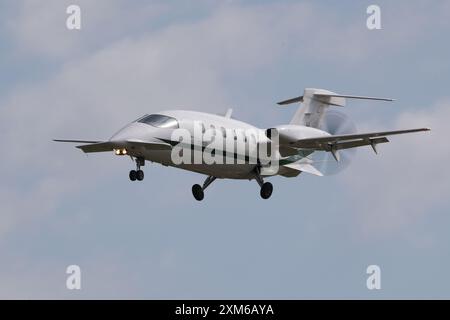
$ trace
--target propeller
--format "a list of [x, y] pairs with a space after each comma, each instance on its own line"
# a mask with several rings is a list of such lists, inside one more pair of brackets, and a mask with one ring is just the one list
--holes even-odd
[[[333, 175], [338, 173], [345, 169], [349, 166], [356, 151], [355, 147], [350, 149], [338, 150], [336, 155], [339, 161], [337, 161], [331, 152], [319, 151], [314, 152], [310, 158], [312, 159], [316, 168], [325, 175]], [[356, 128], [354, 124], [346, 114], [340, 111], [334, 110], [327, 110], [323, 117], [319, 126], [319, 129], [323, 130], [333, 135], [340, 135], [356, 133]]]

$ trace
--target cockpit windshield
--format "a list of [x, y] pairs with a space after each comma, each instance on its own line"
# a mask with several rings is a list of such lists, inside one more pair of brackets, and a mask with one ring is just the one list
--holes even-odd
[[168, 116], [157, 114], [153, 114], [145, 116], [138, 120], [138, 122], [143, 123], [144, 123], [160, 128], [169, 128], [174, 129], [179, 128], [179, 126], [178, 121], [174, 118]]

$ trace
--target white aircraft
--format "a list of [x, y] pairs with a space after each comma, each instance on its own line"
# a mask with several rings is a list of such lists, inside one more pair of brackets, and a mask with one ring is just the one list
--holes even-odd
[[[302, 96], [279, 102], [279, 106], [297, 103], [303, 104], [298, 109], [289, 124], [279, 125], [269, 129], [259, 129], [249, 124], [231, 118], [231, 108], [222, 116], [206, 113], [180, 110], [164, 111], [154, 114], [146, 115], [128, 124], [106, 141], [64, 140], [53, 140], [60, 142], [70, 142], [82, 144], [76, 147], [87, 153], [112, 151], [119, 156], [128, 155], [136, 164], [136, 170], [129, 171], [129, 177], [132, 181], [144, 179], [144, 173], [141, 168], [146, 161], [156, 162], [166, 166], [171, 166], [197, 172], [208, 176], [202, 185], [196, 184], [191, 188], [194, 198], [199, 201], [203, 200], [205, 189], [217, 178], [256, 180], [260, 187], [260, 194], [263, 199], [269, 199], [274, 188], [270, 182], [264, 182], [265, 177], [280, 175], [286, 177], [294, 177], [304, 172], [320, 176], [324, 175], [314, 165], [311, 155], [315, 152], [330, 152], [336, 161], [340, 159], [339, 150], [370, 145], [377, 154], [377, 144], [389, 142], [385, 136], [431, 130], [427, 128], [421, 128], [381, 132], [333, 135], [320, 129], [326, 111], [332, 106], [345, 106], [346, 98], [389, 101], [393, 99], [338, 94], [327, 90], [307, 88]], [[191, 149], [205, 151], [207, 147], [204, 140], [195, 138], [195, 124], [199, 124], [204, 136], [207, 127], [211, 131], [213, 139], [219, 136], [232, 141], [243, 141], [248, 144], [252, 141], [259, 147], [275, 145], [276, 140], [277, 150], [273, 150], [271, 159], [277, 162], [276, 170], [270, 165], [261, 162], [258, 156], [252, 162], [247, 149], [241, 150], [233, 149], [230, 156], [229, 150], [225, 150], [225, 156], [235, 159], [244, 159], [244, 163], [238, 161], [208, 164], [203, 161], [199, 163], [180, 162], [174, 161], [174, 149], [182, 141], [173, 139], [175, 130], [183, 129], [194, 136], [189, 142], [182, 139], [185, 149], [181, 153]], [[256, 132], [257, 134], [247, 134], [247, 132]]]

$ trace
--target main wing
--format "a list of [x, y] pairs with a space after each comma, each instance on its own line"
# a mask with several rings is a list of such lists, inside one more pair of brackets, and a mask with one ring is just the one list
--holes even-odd
[[385, 136], [402, 134], [425, 131], [430, 131], [430, 128], [416, 128], [418, 129], [413, 129], [390, 131], [367, 133], [357, 134], [333, 135], [321, 137], [301, 139], [290, 143], [290, 147], [322, 151], [327, 151], [332, 152], [337, 161], [338, 157], [336, 151], [338, 150], [370, 145], [371, 145], [375, 152], [377, 152], [376, 148], [376, 144], [390, 142]]

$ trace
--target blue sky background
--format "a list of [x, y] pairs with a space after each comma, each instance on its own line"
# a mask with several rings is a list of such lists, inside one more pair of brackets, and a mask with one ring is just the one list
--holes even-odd
[[[445, 37], [450, 31], [450, 3], [446, 1], [228, 1], [126, 1], [122, 0], [74, 1], [5, 1], [0, 2], [0, 132], [3, 143], [0, 190], [0, 298], [450, 298], [449, 211], [450, 174], [446, 165], [450, 159], [448, 143], [450, 111], [450, 47]], [[126, 123], [143, 114], [181, 107], [220, 114], [232, 106], [235, 117], [264, 128], [290, 121], [296, 107], [278, 108], [274, 102], [303, 93], [304, 87], [319, 87], [342, 93], [395, 97], [395, 103], [350, 101], [345, 110], [361, 131], [430, 126], [433, 132], [391, 138], [391, 143], [380, 147], [380, 156], [365, 148], [358, 150], [350, 167], [338, 175], [321, 178], [305, 174], [293, 179], [273, 177], [274, 193], [270, 201], [262, 201], [255, 181], [217, 181], [207, 190], [204, 202], [198, 203], [191, 197], [190, 186], [204, 180], [200, 175], [154, 164], [145, 165], [146, 179], [141, 183], [129, 183], [128, 172], [134, 164], [128, 159], [105, 154], [86, 156], [71, 146], [52, 143], [52, 138], [106, 139]], [[70, 31], [65, 28], [66, 7], [77, 3], [82, 9], [82, 31]], [[382, 290], [369, 292], [366, 287], [366, 267], [372, 263], [382, 267]], [[82, 268], [82, 291], [67, 291], [65, 268], [72, 263]], [[369, 31], [366, 27], [366, 6], [375, 3], [381, 7], [382, 30]]]

